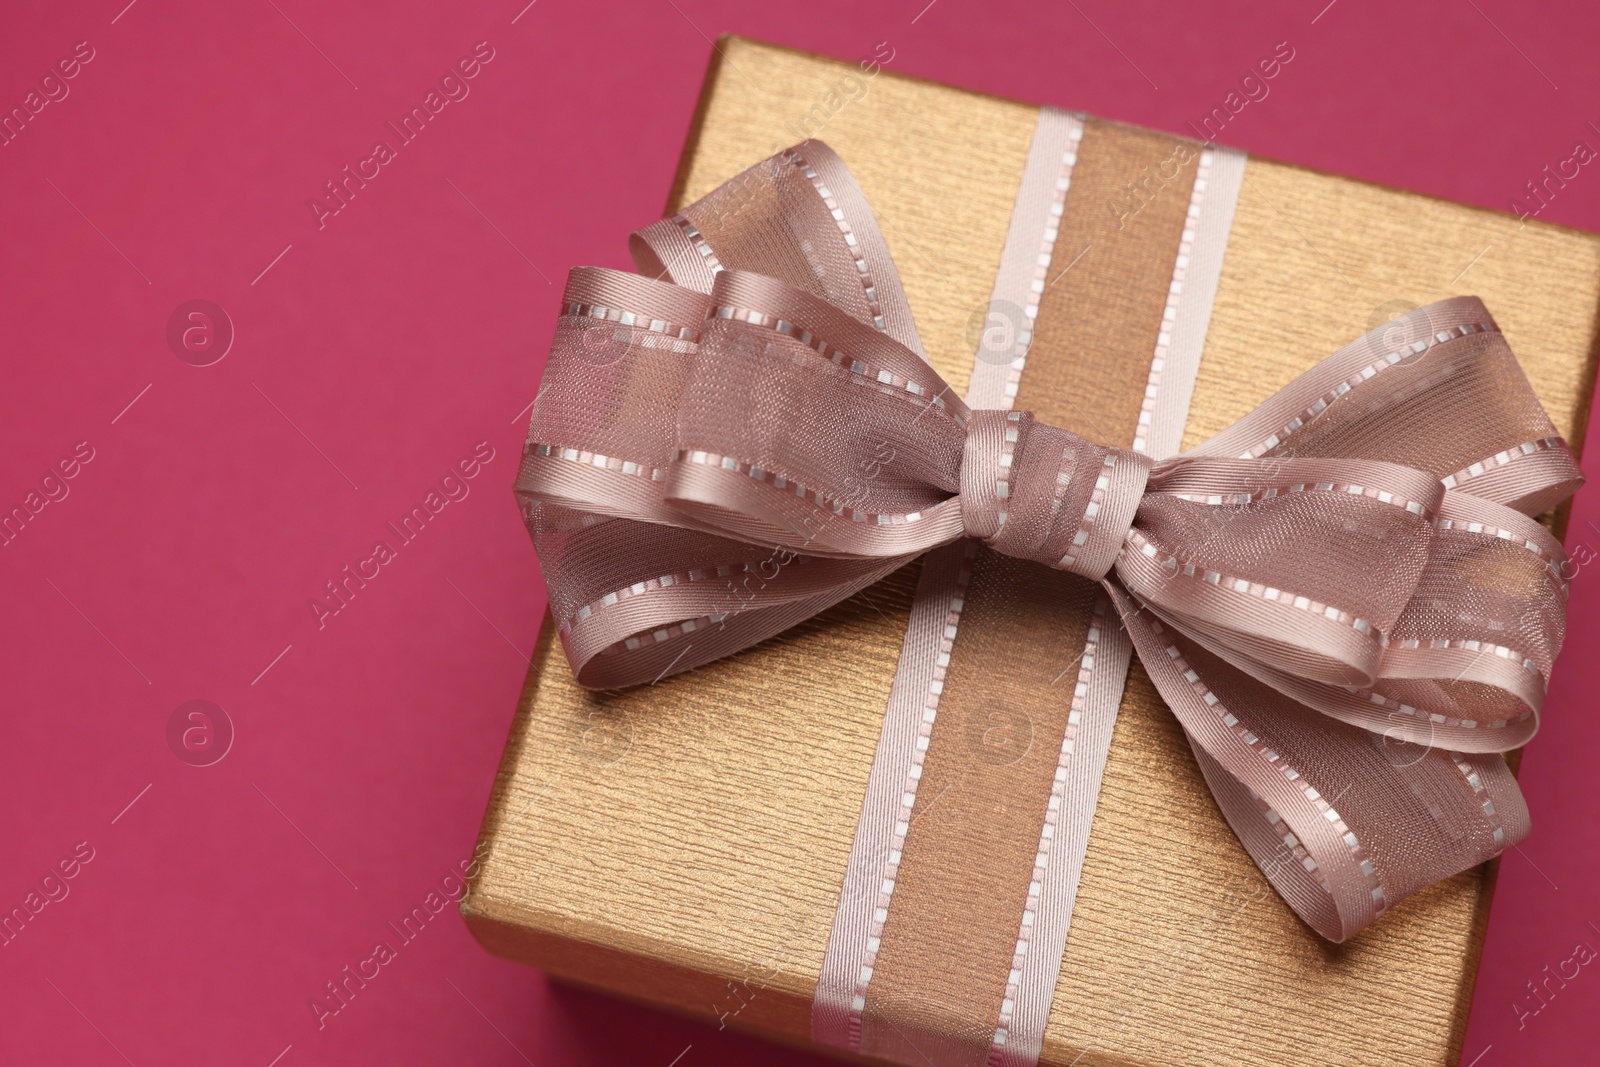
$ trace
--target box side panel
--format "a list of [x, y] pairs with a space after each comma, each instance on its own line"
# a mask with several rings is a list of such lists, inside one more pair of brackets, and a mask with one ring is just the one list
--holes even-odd
[[580, 931], [574, 936], [561, 936], [547, 930], [548, 917], [525, 913], [494, 914], [468, 901], [462, 909], [468, 928], [480, 945], [493, 954], [535, 966], [555, 978], [629, 998], [724, 1026], [771, 1034], [795, 1035], [806, 1032], [809, 1016], [809, 998], [779, 992], [764, 983], [759, 975], [740, 977], [711, 974], [653, 957], [598, 944]]

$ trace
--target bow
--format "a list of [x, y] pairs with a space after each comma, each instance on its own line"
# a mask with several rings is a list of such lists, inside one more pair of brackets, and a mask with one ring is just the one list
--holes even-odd
[[[1390, 349], [1379, 329], [1337, 351], [1212, 440], [1165, 460], [1095, 443], [1016, 411], [970, 410], [925, 361], [903, 292], [860, 192], [825, 146], [812, 141], [763, 162], [685, 211], [633, 235], [637, 274], [587, 267], [572, 270], [516, 486], [545, 573], [553, 615], [577, 681], [594, 689], [647, 683], [747, 648], [852, 595], [931, 549], [961, 538], [1104, 584], [1143, 665], [1185, 728], [1207, 780], [1235, 831], [1285, 899], [1322, 935], [1340, 941], [1412, 891], [1495, 855], [1528, 833], [1527, 809], [1501, 756], [1532, 736], [1550, 671], [1562, 640], [1567, 593], [1562, 546], [1533, 518], [1574, 492], [1583, 479], [1488, 312], [1476, 298], [1452, 298], [1414, 311], [1399, 323], [1409, 343]], [[1329, 798], [1307, 783], [1306, 767], [1345, 788]]]

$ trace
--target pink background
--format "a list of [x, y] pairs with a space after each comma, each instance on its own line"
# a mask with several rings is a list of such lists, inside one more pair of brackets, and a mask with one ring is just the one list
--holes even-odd
[[[1263, 154], [1498, 208], [1581, 138], [1600, 146], [1600, 72], [1593, 4], [1462, 0], [1395, 8], [1375, 0], [1274, 3], [910, 3], [504, 0], [395, 5], [287, 0], [12, 3], [0, 21], [0, 107], [9, 112], [82, 40], [94, 56], [0, 153], [0, 271], [6, 362], [0, 401], [0, 510], [19, 505], [80, 441], [94, 454], [0, 553], [0, 687], [8, 701], [0, 765], [0, 912], [62, 892], [0, 947], [0, 1063], [163, 1064], [809, 1064], [814, 1058], [598, 996], [554, 988], [538, 973], [486, 956], [447, 909], [320, 1029], [309, 1003], [469, 856], [540, 617], [543, 594], [509, 486], [565, 268], [577, 262], [625, 266], [624, 236], [662, 208], [716, 33], [738, 32], [855, 59], [890, 41], [894, 70], [1177, 131], [1221, 101], [1258, 57], [1288, 39], [1297, 58], [1219, 139]], [[1583, 941], [1600, 948], [1595, 837], [1581, 674], [1600, 635], [1600, 581], [1575, 581], [1575, 633], [1524, 776], [1540, 829], [1507, 861], [1464, 1063], [1575, 1062], [1600, 995], [1587, 966], [1519, 1029], [1513, 998]], [[469, 88], [321, 229], [306, 203], [482, 40], [494, 51]], [[431, 522], [320, 628], [308, 602], [432, 490], [482, 441], [494, 455]], [[221, 305], [237, 333], [224, 359], [196, 368], [168, 348], [167, 319], [194, 298]], [[222, 706], [236, 735], [221, 762], [193, 767], [168, 746], [173, 710], [195, 698]], [[1600, 174], [1583, 171], [1543, 217], [1600, 230]], [[1582, 499], [1572, 537], [1600, 548], [1600, 497]]]

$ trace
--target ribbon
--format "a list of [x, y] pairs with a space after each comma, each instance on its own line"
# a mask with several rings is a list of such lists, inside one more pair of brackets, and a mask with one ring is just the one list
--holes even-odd
[[[1212, 440], [1168, 459], [1097, 444], [1019, 411], [968, 408], [927, 364], [899, 279], [861, 192], [832, 151], [814, 140], [769, 158], [680, 213], [633, 235], [637, 274], [583, 266], [572, 270], [516, 486], [547, 582], [553, 616], [577, 681], [593, 689], [644, 684], [710, 662], [784, 631], [936, 548], [969, 538], [1004, 555], [1099, 582], [1161, 695], [1181, 723], [1223, 814], [1284, 900], [1321, 936], [1342, 941], [1414, 891], [1496, 855], [1528, 834], [1527, 809], [1501, 754], [1530, 739], [1563, 634], [1567, 589], [1561, 544], [1532, 518], [1570, 496], [1583, 479], [1487, 310], [1475, 297], [1433, 303], [1338, 350]], [[1411, 343], [1391, 351], [1383, 338], [1398, 325]], [[1345, 783], [1331, 797], [1310, 781]]]

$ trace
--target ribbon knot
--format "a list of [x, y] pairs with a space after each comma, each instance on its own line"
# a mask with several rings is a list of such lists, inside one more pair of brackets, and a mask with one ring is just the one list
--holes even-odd
[[970, 413], [962, 455], [960, 507], [966, 534], [980, 539], [1000, 553], [1072, 572], [1098, 582], [1110, 572], [1131, 528], [1154, 462], [1148, 455], [1098, 445], [1075, 434], [1037, 421], [1029, 412], [978, 409]]

